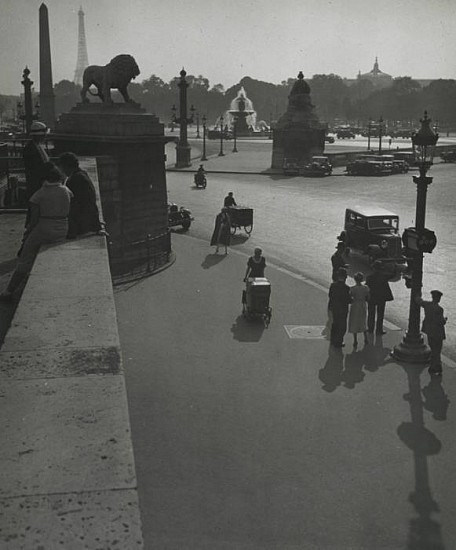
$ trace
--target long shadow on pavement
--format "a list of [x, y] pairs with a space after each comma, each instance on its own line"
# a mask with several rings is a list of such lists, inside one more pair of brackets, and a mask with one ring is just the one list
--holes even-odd
[[247, 320], [240, 314], [236, 319], [232, 326], [231, 331], [233, 334], [233, 338], [241, 342], [257, 342], [260, 340], [265, 329], [264, 323], [262, 319], [257, 319]]
[[424, 425], [424, 409], [432, 412], [434, 419], [442, 421], [446, 420], [449, 401], [442, 386], [442, 381], [440, 377], [432, 377], [427, 386], [421, 388], [421, 375], [425, 367], [420, 368], [415, 364], [401, 364], [408, 378], [408, 392], [402, 397], [409, 403], [411, 422], [401, 422], [397, 429], [397, 434], [400, 439], [413, 453], [413, 459], [415, 470], [415, 487], [408, 499], [415, 509], [417, 516], [410, 521], [407, 550], [444, 550], [445, 546], [442, 536], [441, 526], [431, 515], [440, 512], [440, 506], [433, 497], [430, 485], [430, 478], [428, 464], [428, 457], [439, 454], [442, 448], [440, 440]]
[[216, 265], [226, 258], [226, 256], [224, 253], [220, 254], [215, 253], [211, 253], [206, 256], [201, 265], [204, 269], [208, 269]]

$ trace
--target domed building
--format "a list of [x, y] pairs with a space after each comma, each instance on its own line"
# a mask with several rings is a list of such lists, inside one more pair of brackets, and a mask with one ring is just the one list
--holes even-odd
[[388, 74], [383, 72], [379, 69], [378, 59], [376, 56], [374, 65], [372, 70], [368, 72], [363, 74], [359, 73], [357, 78], [360, 80], [369, 80], [373, 84], [376, 89], [384, 88], [392, 85], [393, 80], [392, 76]]

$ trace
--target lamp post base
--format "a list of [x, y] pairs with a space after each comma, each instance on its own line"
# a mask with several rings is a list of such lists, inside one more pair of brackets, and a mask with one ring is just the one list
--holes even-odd
[[406, 334], [401, 343], [395, 346], [391, 354], [395, 359], [401, 362], [414, 363], [420, 363], [420, 364], [429, 362], [430, 358], [430, 348], [425, 344], [421, 334], [418, 338], [410, 336]]
[[183, 168], [191, 166], [191, 147], [187, 145], [176, 145], [176, 168]]

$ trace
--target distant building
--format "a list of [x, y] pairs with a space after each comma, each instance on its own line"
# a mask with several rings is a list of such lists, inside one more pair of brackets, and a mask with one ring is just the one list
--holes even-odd
[[372, 70], [366, 73], [362, 74], [359, 72], [358, 76], [358, 80], [369, 80], [374, 86], [377, 89], [388, 87], [392, 85], [393, 80], [392, 76], [384, 72], [379, 69], [378, 59], [376, 56], [374, 65]]

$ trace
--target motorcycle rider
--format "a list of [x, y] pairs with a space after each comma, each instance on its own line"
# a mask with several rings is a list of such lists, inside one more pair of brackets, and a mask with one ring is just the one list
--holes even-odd
[[200, 184], [204, 184], [202, 183], [206, 182], [206, 173], [202, 164], [201, 163], [195, 175], [195, 183]]

